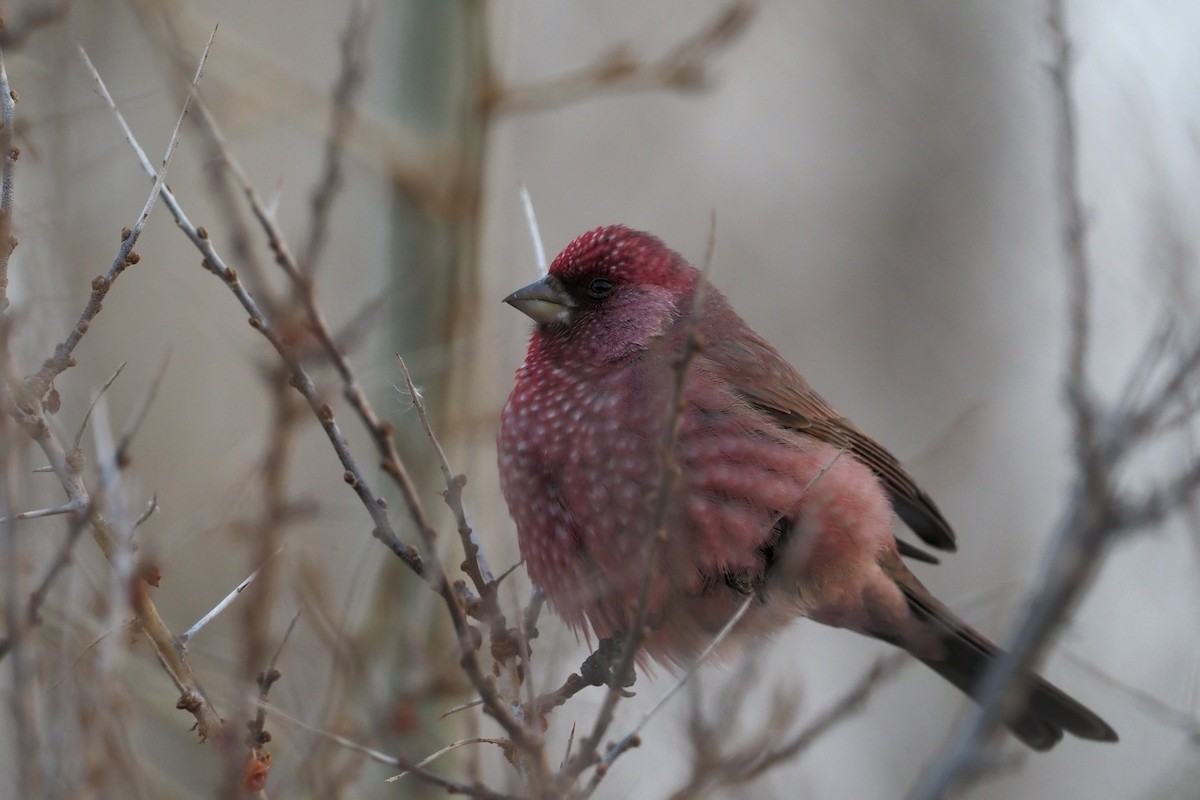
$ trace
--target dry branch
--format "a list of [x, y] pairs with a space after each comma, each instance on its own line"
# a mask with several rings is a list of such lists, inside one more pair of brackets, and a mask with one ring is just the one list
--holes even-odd
[[[1194, 457], [1155, 488], [1141, 495], [1122, 487], [1122, 469], [1156, 437], [1179, 423], [1168, 411], [1181, 404], [1191, 414], [1187, 399], [1200, 381], [1200, 341], [1194, 340], [1181, 349], [1164, 347], [1169, 338], [1156, 333], [1148, 350], [1157, 363], [1134, 365], [1116, 404], [1106, 405], [1091, 387], [1087, 371], [1090, 336], [1090, 284], [1093, 268], [1088, 250], [1079, 176], [1079, 151], [1075, 102], [1071, 85], [1072, 49], [1065, 18], [1064, 0], [1049, 0], [1048, 25], [1054, 52], [1050, 73], [1057, 127], [1058, 188], [1068, 289], [1069, 348], [1064, 378], [1064, 390], [1074, 432], [1074, 477], [1068, 501], [1008, 647], [1009, 655], [991, 667], [980, 686], [979, 707], [956, 729], [948, 746], [909, 794], [910, 800], [936, 800], [976, 778], [987, 764], [986, 744], [1003, 719], [1019, 683], [1049, 645], [1051, 637], [1089, 583], [1116, 538], [1160, 522], [1180, 510], [1200, 493], [1200, 460]], [[1143, 386], [1160, 369], [1171, 377], [1150, 391]]]
[[[101, 512], [82, 476], [83, 456], [76, 446], [68, 453], [46, 418], [42, 400], [54, 377], [73, 363], [71, 353], [100, 309], [100, 302], [114, 281], [129, 264], [136, 263], [137, 257], [132, 249], [161, 191], [165, 190], [165, 173], [177, 145], [179, 130], [208, 53], [207, 47], [197, 68], [192, 86], [166, 150], [160, 169], [152, 169], [154, 187], [134, 225], [127, 233], [108, 272], [94, 281], [92, 295], [72, 332], [38, 374], [25, 381], [11, 372], [11, 364], [6, 364], [4, 396], [13, 393], [15, 401], [4, 404], [12, 417], [42, 451], [72, 504], [85, 511], [95, 540], [107, 559], [114, 564], [123, 556], [121, 542], [124, 537]], [[204, 694], [193, 668], [161, 617], [141, 576], [131, 576], [129, 602], [139, 626], [147, 635], [161, 664], [183, 695], [178, 706], [193, 714], [200, 736], [205, 737], [220, 730], [222, 721]], [[119, 470], [121, 465], [115, 462], [110, 469]]]
[[713, 56], [736, 39], [748, 24], [754, 9], [750, 3], [739, 0], [722, 9], [697, 32], [676, 44], [661, 59], [650, 61], [635, 58], [626, 47], [618, 47], [592, 65], [552, 78], [523, 85], [495, 85], [483, 101], [488, 112], [506, 114], [527, 113], [557, 108], [606, 93], [626, 93], [665, 90], [672, 91], [695, 91], [708, 85], [707, 66]]

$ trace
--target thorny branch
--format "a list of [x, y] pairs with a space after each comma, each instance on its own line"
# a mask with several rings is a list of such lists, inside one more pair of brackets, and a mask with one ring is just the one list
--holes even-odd
[[[72, 354], [76, 346], [86, 333], [91, 322], [100, 311], [104, 299], [114, 283], [127, 267], [137, 263], [140, 259], [134, 248], [165, 183], [167, 168], [177, 148], [180, 129], [191, 105], [216, 33], [215, 29], [205, 47], [180, 115], [159, 169], [150, 168], [154, 184], [141, 213], [131, 228], [122, 230], [122, 242], [107, 272], [92, 281], [92, 292], [84, 309], [68, 337], [56, 347], [53, 356], [45, 361], [38, 373], [27, 381], [26, 391], [36, 398], [42, 399], [56, 377], [75, 363]], [[97, 74], [82, 46], [80, 51], [92, 73]], [[115, 105], [101, 82], [99, 87], [110, 105]], [[127, 136], [132, 135], [122, 118], [121, 122]]]
[[[386, 502], [372, 491], [327, 403], [322, 400], [314, 383], [295, 352], [266, 317], [235, 272], [227, 266], [210, 238], [192, 223], [167, 185], [159, 187], [164, 202], [180, 228], [204, 256], [203, 267], [224, 281], [250, 316], [250, 325], [269, 341], [289, 369], [291, 384], [301, 393], [318, 419], [345, 469], [345, 480], [356, 492], [376, 524], [373, 534], [440, 593], [450, 613], [459, 644], [462, 668], [483, 700], [486, 711], [498, 721], [515, 744], [528, 753], [541, 753], [540, 737], [524, 725], [501, 698], [493, 682], [484, 675], [477, 656], [478, 635], [468, 621], [460, 591], [447, 579], [435, 549], [436, 534], [393, 441], [391, 424], [381, 422], [365, 396], [347, 359], [334, 346], [331, 332], [317, 309], [310, 284], [305, 295], [311, 311], [310, 323], [344, 381], [343, 392], [373, 436], [383, 456], [382, 466], [401, 489], [407, 509], [424, 544], [428, 564], [413, 546], [402, 543], [387, 514]], [[254, 202], [254, 209], [289, 279], [303, 280], [273, 219], [263, 204]], [[126, 130], [126, 137], [147, 172], [153, 168], [117, 109], [107, 91], [104, 97]], [[544, 758], [536, 761], [544, 770]]]
[[[27, 627], [33, 627], [41, 622], [41, 609], [53, 584], [71, 560], [74, 548], [88, 527], [93, 514], [103, 507], [109, 488], [109, 476], [127, 461], [129, 448], [157, 391], [162, 375], [161, 370], [138, 405], [114, 451], [109, 467], [101, 470], [101, 479], [98, 486], [91, 492], [88, 505], [82, 506], [73, 500], [52, 508], [14, 514], [11, 519], [17, 521], [32, 519], [53, 514], [71, 514], [71, 527], [41, 580], [30, 596], [24, 623]], [[70, 452], [81, 453], [80, 444], [84, 429], [95, 405], [123, 369], [123, 364], [104, 385], [88, 409]], [[12, 634], [0, 640], [0, 661], [10, 651], [14, 638]], [[146, 510], [132, 525], [137, 529], [157, 508], [156, 501], [152, 501]]]
[[[90, 322], [100, 310], [100, 302], [118, 275], [138, 260], [133, 248], [161, 190], [165, 189], [165, 174], [177, 146], [180, 127], [200, 78], [209, 50], [206, 46], [159, 169], [151, 168], [154, 186], [134, 226], [123, 234], [123, 242], [108, 272], [94, 281], [92, 295], [70, 335], [37, 375], [25, 381], [11, 372], [11, 365], [6, 364], [4, 395], [8, 411], [46, 457], [72, 503], [82, 512], [86, 512], [93, 536], [111, 564], [121, 557], [123, 535], [102, 515], [82, 477], [83, 457], [77, 447], [67, 451], [45, 418], [42, 400], [54, 377], [74, 362], [70, 352], [86, 332]], [[195, 716], [199, 734], [204, 737], [220, 729], [222, 721], [204, 694], [192, 666], [162, 619], [140, 576], [134, 576], [129, 598], [136, 620], [153, 645], [157, 657], [182, 694], [179, 706]], [[12, 96], [5, 77], [0, 94]]]
[[[526, 777], [538, 791], [554, 786], [543, 756], [537, 702], [531, 693], [528, 709], [519, 709], [519, 699], [503, 697], [477, 659], [478, 637], [467, 616], [493, 623], [493, 643], [513, 638], [523, 660], [542, 599], [536, 594], [521, 628], [508, 630], [495, 593], [500, 580], [489, 571], [461, 498], [465, 479], [453, 474], [421, 408], [422, 421], [438, 453], [446, 481], [446, 499], [455, 516], [467, 558], [463, 568], [479, 596], [459, 583], [451, 584], [434, 548], [435, 532], [393, 442], [390, 424], [381, 420], [366, 399], [351, 366], [317, 306], [312, 277], [324, 245], [341, 172], [342, 153], [363, 77], [370, 2], [355, 2], [342, 41], [342, 68], [334, 93], [323, 174], [312, 196], [312, 223], [301, 259], [293, 258], [268, 204], [262, 203], [227, 148], [207, 110], [200, 106], [226, 164], [235, 176], [307, 316], [303, 330], [313, 333], [342, 380], [342, 392], [371, 434], [387, 472], [398, 485], [427, 556], [401, 541], [389, 521], [386, 503], [366, 483], [327, 404], [322, 401], [302, 362], [313, 350], [302, 351], [274, 317], [272, 300], [249, 292], [219, 254], [204, 228], [193, 225], [165, 181], [166, 170], [179, 140], [178, 124], [160, 168], [153, 167], [85, 53], [84, 59], [129, 142], [154, 183], [141, 216], [122, 235], [122, 243], [109, 269], [93, 281], [91, 294], [75, 325], [35, 375], [22, 380], [7, 363], [0, 405], [41, 448], [67, 492], [69, 502], [53, 508], [22, 512], [6, 507], [0, 525], [57, 513], [73, 513], [75, 521], [34, 596], [27, 613], [32, 622], [49, 586], [62, 571], [81, 532], [89, 527], [108, 559], [129, 558], [128, 536], [139, 523], [121, 509], [117, 520], [102, 517], [106, 484], [124, 465], [132, 436], [154, 394], [151, 390], [126, 434], [105, 458], [99, 485], [90, 491], [82, 478], [83, 458], [80, 443], [64, 447], [43, 416], [58, 403], [54, 380], [74, 364], [74, 353], [118, 277], [139, 258], [134, 249], [155, 202], [161, 198], [182, 231], [203, 256], [203, 266], [224, 281], [249, 315], [250, 322], [277, 351], [289, 380], [316, 415], [345, 468], [345, 477], [373, 518], [376, 536], [441, 594], [455, 624], [464, 669], [479, 694], [488, 713], [499, 721], [514, 746], [532, 756]], [[549, 107], [569, 100], [560, 91], [580, 97], [592, 91], [698, 87], [704, 82], [704, 60], [734, 37], [748, 19], [748, 5], [737, 2], [702, 31], [677, 45], [658, 64], [612, 59], [600, 68], [605, 74], [590, 89], [585, 78], [572, 90], [571, 79], [544, 87]], [[226, 728], [200, 686], [186, 654], [186, 635], [176, 640], [160, 617], [139, 576], [130, 577], [130, 600], [138, 622], [154, 646], [157, 657], [182, 694], [179, 706], [194, 714], [202, 738]], [[0, 147], [4, 153], [0, 214], [0, 286], [0, 314], [7, 306], [7, 258], [17, 243], [10, 237], [13, 171], [18, 151], [12, 147], [12, 94], [0, 60]], [[0, 44], [11, 44], [70, 5], [64, 1], [31, 6], [19, 25], [0, 30]], [[630, 672], [645, 622], [644, 598], [636, 633], [618, 651], [624, 666], [614, 674], [608, 697], [617, 695], [620, 674]], [[485, 102], [485, 112], [537, 107], [529, 86]], [[505, 797], [479, 784], [456, 783], [417, 769], [421, 777], [454, 792], [480, 797]], [[186, 116], [209, 53], [206, 47], [179, 120]], [[260, 683], [260, 702], [265, 703], [277, 652]], [[669, 494], [669, 444], [664, 442], [663, 495]], [[685, 376], [689, 349], [699, 346], [692, 331], [680, 369], [680, 382]], [[251, 735], [265, 736], [261, 710]], [[492, 652], [498, 663], [513, 657]], [[526, 725], [523, 715], [531, 715], [536, 724]], [[595, 730], [597, 742], [608, 722]], [[697, 288], [697, 307], [705, 288]]]

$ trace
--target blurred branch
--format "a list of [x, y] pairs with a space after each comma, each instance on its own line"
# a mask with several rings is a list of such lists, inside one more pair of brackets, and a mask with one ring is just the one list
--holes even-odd
[[[6, 313], [10, 302], [7, 296], [9, 259], [17, 243], [11, 232], [15, 181], [15, 168], [19, 150], [14, 147], [16, 94], [10, 86], [2, 51], [0, 54], [0, 160], [0, 241], [0, 314]], [[5, 32], [0, 29], [0, 40]]]
[[[109, 488], [109, 477], [111, 470], [102, 470], [100, 485], [92, 492], [86, 505], [75, 499], [56, 507], [17, 514], [12, 519], [16, 521], [60, 514], [72, 514], [71, 525], [67, 535], [38, 585], [31, 595], [25, 618], [25, 626], [32, 627], [40, 623], [42, 606], [54, 582], [71, 560], [74, 548], [83, 533], [88, 527], [94, 512], [100, 508]], [[162, 375], [161, 370], [143, 397], [131, 419], [112, 457], [112, 469], [117, 469], [126, 462], [128, 449], [157, 391]], [[81, 458], [81, 436], [96, 404], [124, 369], [123, 364], [102, 387], [88, 408], [71, 450], [78, 462]], [[0, 661], [9, 652], [13, 642], [13, 634], [0, 639]], [[140, 526], [157, 508], [156, 498], [134, 523], [133, 528]], [[8, 519], [0, 519], [1, 524]]]
[[0, 18], [0, 48], [15, 49], [22, 45], [31, 34], [64, 18], [71, 4], [71, 0], [43, 0], [43, 2], [27, 4], [15, 20]]
[[291, 635], [302, 611], [296, 610], [267, 667], [257, 677], [258, 692], [255, 715], [248, 723], [247, 743], [250, 749], [250, 754], [244, 769], [242, 787], [248, 791], [263, 791], [272, 759], [265, 747], [272, 737], [265, 727], [269, 693], [274, 684], [281, 678], [282, 674], [276, 667], [279, 658]]
[[[510, 743], [506, 740], [483, 737], [474, 737], [453, 742], [415, 763], [414, 766], [419, 768], [425, 766], [444, 755], [466, 745], [479, 744], [493, 744], [507, 749]], [[385, 783], [391, 784], [407, 776], [410, 772], [406, 771], [386, 779]]]
[[708, 62], [719, 52], [730, 45], [745, 29], [753, 14], [753, 4], [739, 0], [720, 11], [697, 32], [678, 43], [658, 60], [648, 61], [636, 58], [626, 46], [618, 47], [593, 64], [557, 77], [522, 85], [494, 85], [483, 100], [489, 112], [504, 114], [537, 112], [557, 108], [607, 93], [628, 93], [664, 90], [693, 91], [706, 88], [709, 80], [707, 73]]
[[1131, 685], [1111, 675], [1085, 659], [1071, 653], [1067, 653], [1067, 658], [1104, 684], [1115, 689], [1133, 700], [1135, 704], [1149, 715], [1157, 719], [1166, 725], [1183, 732], [1200, 743], [1200, 717], [1169, 705], [1148, 692]]
[[[1011, 641], [1008, 656], [991, 667], [980, 688], [979, 707], [958, 726], [942, 756], [927, 769], [908, 797], [912, 800], [935, 800], [973, 780], [986, 764], [985, 744], [1003, 719], [1022, 678], [1048, 646], [1053, 633], [1089, 583], [1116, 537], [1159, 523], [1183, 507], [1200, 493], [1200, 460], [1194, 456], [1158, 487], [1141, 494], [1122, 488], [1121, 468], [1146, 449], [1155, 436], [1179, 423], [1170, 411], [1188, 399], [1200, 381], [1200, 339], [1169, 349], [1161, 336], [1154, 336], [1147, 352], [1157, 363], [1135, 365], [1118, 397], [1125, 401], [1106, 407], [1093, 391], [1087, 377], [1091, 263], [1087, 248], [1078, 171], [1079, 154], [1075, 102], [1071, 86], [1072, 50], [1065, 19], [1064, 0], [1049, 0], [1048, 25], [1055, 53], [1050, 70], [1058, 137], [1059, 193], [1068, 286], [1069, 347], [1064, 386], [1075, 437], [1075, 475], [1069, 498]], [[1171, 377], [1152, 390], [1142, 390], [1161, 369]]]
[[[240, 38], [232, 31], [223, 43], [222, 58], [213, 68], [211, 96], [220, 100], [223, 117], [252, 118], [265, 128], [281, 120], [315, 136], [326, 136], [320, 125], [330, 118], [333, 101], [305, 78], [312, 73], [299, 67], [304, 62], [284, 63], [271, 59], [256, 42]], [[383, 168], [392, 183], [423, 208], [437, 214], [455, 213], [461, 205], [453, 178], [459, 170], [454, 148], [416, 132], [395, 118], [368, 106], [357, 109], [354, 128], [346, 132], [341, 148], [372, 169]], [[136, 16], [161, 56], [172, 61], [181, 77], [190, 68], [178, 55], [187, 50], [187, 44], [211, 28], [194, 9], [194, 5], [178, 0], [129, 0], [137, 11]]]
[[903, 654], [897, 653], [878, 660], [855, 685], [827, 710], [806, 726], [789, 735], [785, 732], [793, 717], [795, 704], [777, 696], [771, 704], [772, 712], [766, 721], [755, 720], [756, 735], [735, 747], [731, 747], [731, 729], [736, 721], [736, 716], [746, 705], [746, 694], [754, 683], [752, 674], [742, 674], [722, 692], [722, 712], [711, 720], [705, 718], [698, 702], [693, 706], [689, 738], [693, 752], [691, 760], [693, 770], [687, 784], [671, 795], [671, 800], [687, 800], [703, 796], [717, 788], [738, 786], [753, 781], [771, 769], [802, 754], [831, 730], [861, 712], [866, 702], [878, 687], [892, 678], [906, 662]]
[[[386, 501], [371, 490], [333, 416], [332, 409], [321, 400], [313, 381], [280, 334], [268, 321], [255, 299], [251, 296], [234, 271], [227, 266], [208, 236], [207, 231], [197, 228], [191, 221], [168, 186], [162, 185], [158, 191], [179, 227], [203, 256], [202, 266], [224, 281], [250, 316], [250, 325], [264, 336], [288, 366], [293, 387], [300, 392], [316, 415], [346, 470], [345, 480], [357, 494], [377, 527], [371, 532], [420, 575], [425, 575], [423, 560], [414, 548], [401, 542], [386, 513]], [[141, 146], [127, 129], [127, 138], [145, 171], [153, 176], [156, 172]], [[104, 95], [114, 113], [119, 113], [111, 96], [105, 90]], [[383, 430], [382, 425], [378, 423], [377, 433]], [[295, 262], [288, 260], [293, 270]]]
[[432, 784], [446, 789], [448, 793], [487, 800], [527, 800], [525, 798], [499, 793], [479, 784], [468, 784], [451, 779], [425, 769], [422, 762], [414, 762], [402, 757], [387, 754], [360, 744], [348, 738], [314, 727], [294, 716], [286, 713], [273, 706], [271, 711], [279, 718], [295, 726], [366, 756], [377, 763], [404, 770], [406, 774], [412, 774]]
[[[19, 460], [24, 448], [17, 443], [20, 433], [14, 423], [10, 396], [0, 380], [0, 565], [3, 582], [3, 614], [6, 634], [0, 645], [0, 655], [9, 654], [9, 679], [6, 683], [5, 698], [6, 711], [11, 715], [15, 754], [15, 789], [24, 797], [41, 796], [43, 789], [41, 737], [36, 702], [37, 682], [36, 667], [28, 647], [26, 615], [22, 610], [24, 581], [22, 563], [24, 556], [18, 536], [19, 528], [13, 511], [18, 501]], [[6, 374], [13, 372], [9, 345], [9, 318], [0, 309], [0, 366]], [[0, 64], [0, 81], [5, 79]]]
[[375, 3], [364, 0], [354, 0], [350, 5], [347, 21], [340, 42], [340, 70], [332, 95], [323, 169], [316, 183], [311, 200], [311, 213], [308, 229], [309, 236], [299, 261], [299, 273], [307, 280], [311, 281], [325, 243], [329, 227], [332, 205], [342, 183], [342, 165], [345, 143], [356, 116], [358, 98], [365, 75], [366, 42], [374, 15]]

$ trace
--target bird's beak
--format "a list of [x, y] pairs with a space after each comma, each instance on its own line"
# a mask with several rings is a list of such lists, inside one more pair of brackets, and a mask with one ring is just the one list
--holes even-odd
[[566, 324], [576, 304], [555, 276], [548, 276], [515, 291], [505, 298], [505, 302], [528, 316], [536, 322], [544, 324], [557, 322]]

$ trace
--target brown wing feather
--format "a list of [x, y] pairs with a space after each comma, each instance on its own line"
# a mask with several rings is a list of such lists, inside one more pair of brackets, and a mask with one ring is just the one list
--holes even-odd
[[[910, 529], [931, 546], [952, 552], [956, 549], [954, 532], [932, 499], [919, 487], [894, 456], [828, 405], [778, 353], [771, 345], [751, 330], [719, 294], [712, 292], [700, 330], [706, 342], [703, 356], [719, 364], [721, 372], [747, 401], [769, 413], [782, 425], [795, 429], [838, 447], [844, 447], [877, 474], [891, 497], [895, 511]], [[936, 562], [935, 558], [909, 545], [907, 555]]]

